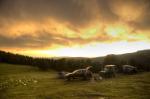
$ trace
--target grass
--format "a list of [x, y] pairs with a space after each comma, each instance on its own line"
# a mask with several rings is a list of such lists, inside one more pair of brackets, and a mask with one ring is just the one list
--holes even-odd
[[53, 71], [49, 71], [43, 72], [34, 67], [19, 65], [4, 64], [0, 63], [0, 99], [150, 99], [150, 72], [141, 73], [134, 75], [119, 75], [118, 77], [110, 79], [105, 79], [101, 81], [74, 81], [68, 82], [63, 80], [57, 79], [57, 72]]

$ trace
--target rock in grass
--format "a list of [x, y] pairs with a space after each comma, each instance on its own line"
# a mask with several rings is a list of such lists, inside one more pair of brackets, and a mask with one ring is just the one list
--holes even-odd
[[32, 82], [36, 83], [39, 81], [35, 80]]

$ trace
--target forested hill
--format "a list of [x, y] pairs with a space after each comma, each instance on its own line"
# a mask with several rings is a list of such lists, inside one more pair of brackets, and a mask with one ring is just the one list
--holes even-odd
[[53, 69], [56, 70], [60, 71], [62, 70], [71, 71], [78, 68], [83, 68], [89, 65], [90, 65], [94, 66], [96, 70], [100, 70], [104, 65], [109, 64], [114, 64], [120, 66], [126, 64], [133, 65], [137, 67], [141, 70], [148, 71], [150, 71], [150, 50], [143, 50], [139, 51], [132, 53], [123, 54], [119, 55], [115, 55], [113, 54], [102, 57], [90, 58], [75, 57], [75, 58], [70, 57], [60, 58], [35, 58], [27, 56], [20, 55], [7, 52], [1, 51], [0, 52], [0, 62], [15, 64], [19, 64], [26, 65], [36, 66], [43, 70]]
[[150, 71], [150, 50], [141, 50], [133, 53], [129, 53], [117, 55], [111, 54], [112, 55], [108, 55], [104, 57], [98, 57], [92, 59], [96, 62], [100, 61], [104, 64], [113, 64], [120, 65], [127, 64], [132, 65], [138, 67], [138, 68], [143, 70]]

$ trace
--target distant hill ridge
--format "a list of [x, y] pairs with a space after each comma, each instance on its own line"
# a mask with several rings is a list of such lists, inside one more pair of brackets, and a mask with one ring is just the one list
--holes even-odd
[[0, 51], [0, 62], [15, 64], [27, 65], [36, 66], [43, 70], [52, 69], [60, 71], [60, 70], [64, 70], [71, 71], [78, 68], [83, 68], [87, 66], [88, 65], [96, 66], [97, 69], [102, 67], [103, 66], [107, 64], [115, 64], [119, 66], [125, 64], [133, 65], [137, 67], [142, 70], [150, 71], [150, 49], [146, 50], [142, 50], [132, 53], [127, 53], [118, 55], [112, 54], [106, 56], [100, 57], [91, 58], [77, 57], [69, 57], [45, 58], [39, 58], [31, 57], [17, 54], [9, 53], [11, 52]]

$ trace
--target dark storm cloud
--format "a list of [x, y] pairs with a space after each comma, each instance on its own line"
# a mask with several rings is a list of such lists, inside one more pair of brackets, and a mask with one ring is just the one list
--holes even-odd
[[100, 18], [102, 18], [102, 20], [107, 19], [107, 20], [112, 19], [112, 20], [116, 18], [117, 16], [111, 12], [111, 11], [108, 4], [109, 1], [105, 0], [65, 0], [1, 0], [0, 9], [0, 17], [7, 19], [18, 20], [37, 20], [39, 21], [45, 18], [50, 17], [54, 18], [61, 21], [66, 21], [71, 23], [74, 25], [86, 24], [90, 21], [95, 19], [96, 16], [100, 15]]
[[60, 35], [62, 36], [52, 33], [50, 35], [50, 33], [43, 31], [44, 32], [40, 32], [38, 36], [34, 36], [27, 34], [15, 37], [15, 38], [5, 36], [1, 35], [0, 36], [0, 47], [3, 48], [27, 48], [36, 49], [41, 48], [54, 47], [51, 45], [59, 45], [68, 46], [72, 46], [77, 44], [78, 45], [82, 45], [92, 42], [102, 41], [103, 43], [104, 41], [107, 42], [108, 40], [115, 41], [119, 39], [117, 38], [112, 39], [110, 35], [109, 37], [106, 33], [103, 33], [103, 35], [98, 36], [94, 38], [90, 38], [86, 39], [81, 37], [76, 37], [72, 38], [64, 36]]
[[[95, 20], [99, 20], [96, 22], [101, 23], [108, 24], [112, 22], [116, 22], [122, 18], [120, 18], [121, 16], [117, 14], [122, 12], [119, 12], [115, 13], [117, 9], [113, 9], [112, 3], [113, 3], [118, 10], [123, 5], [133, 4], [136, 8], [141, 7], [141, 1], [143, 6], [146, 6], [139, 20], [135, 20], [128, 23], [130, 24], [137, 29], [149, 29], [150, 27], [150, 0], [0, 0], [0, 46], [3, 47], [30, 47], [34, 48], [38, 47], [38, 48], [47, 46], [51, 46], [53, 44], [67, 45], [76, 44], [85, 44], [94, 41], [101, 42], [114, 39], [107, 35], [103, 36], [103, 30], [100, 37], [94, 38], [90, 38], [84, 39], [81, 37], [71, 38], [60, 35], [55, 35], [55, 33], [45, 32], [39, 32], [37, 37], [35, 37], [31, 35], [25, 35], [20, 32], [22, 35], [15, 37], [7, 37], [7, 32], [5, 37], [2, 33], [4, 34], [3, 28], [9, 27], [14, 23], [20, 21], [18, 22], [24, 21], [22, 22], [30, 21], [37, 22], [39, 23], [46, 19], [51, 18], [61, 23], [66, 22], [70, 23], [69, 24], [68, 28], [77, 33], [80, 32], [76, 27], [76, 26], [82, 28], [82, 25], [86, 25]], [[123, 18], [121, 22], [126, 22]]]
[[146, 6], [145, 13], [143, 13], [143, 18], [142, 16], [141, 20], [138, 20], [132, 23], [131, 24], [138, 29], [139, 28], [143, 30], [150, 30], [150, 0], [145, 0], [145, 3], [147, 7]]
[[[131, 20], [129, 21], [129, 25], [133, 26], [136, 29], [145, 29], [143, 30], [147, 29], [146, 30], [150, 28], [150, 0], [124, 0], [126, 1], [122, 0], [111, 0], [111, 2], [109, 2], [110, 7], [112, 10], [112, 12], [116, 12], [116, 10], [120, 10], [122, 7], [122, 6], [124, 7], [124, 11], [127, 11], [125, 12], [118, 12], [119, 14], [124, 13], [122, 14], [129, 13], [126, 15], [128, 16], [126, 17], [131, 16], [130, 18]], [[116, 9], [112, 9], [115, 8], [110, 5], [112, 5], [113, 5], [113, 3]], [[138, 18], [135, 18], [135, 20], [132, 20], [132, 16], [133, 18], [136, 17]], [[121, 21], [126, 21], [126, 19], [125, 19]], [[135, 13], [140, 13], [139, 15]], [[117, 17], [120, 18], [120, 16]], [[126, 10], [125, 8], [126, 5]]]
[[7, 36], [0, 35], [0, 47], [5, 48], [5, 47], [8, 48], [6, 47], [11, 48], [33, 48], [31, 49], [38, 48], [44, 48], [48, 46], [51, 47], [51, 45], [55, 44], [64, 45], [69, 45], [69, 38], [68, 38], [61, 36], [51, 34], [49, 33], [43, 32], [39, 34], [39, 35], [35, 37], [33, 36], [28, 34], [19, 36], [14, 38], [10, 37], [5, 37]]
[[137, 7], [140, 7], [141, 2], [144, 2], [146, 6], [148, 5], [148, 7], [146, 9], [146, 11], [140, 22], [135, 22], [136, 25], [140, 27], [141, 26], [149, 26], [149, 17], [150, 1], [148, 0], [125, 0], [127, 1], [119, 0], [75, 0], [0, 0], [0, 16], [1, 20], [0, 21], [2, 21], [2, 19], [6, 19], [8, 21], [12, 19], [13, 20], [34, 20], [39, 21], [49, 17], [52, 18], [54, 18], [61, 21], [65, 21], [69, 22], [74, 25], [79, 25], [86, 24], [90, 21], [95, 19], [95, 16], [101, 16], [98, 18], [101, 18], [101, 22], [106, 21], [115, 21], [119, 19], [119, 16], [115, 14], [112, 10], [111, 3], [115, 3], [116, 4], [121, 1], [122, 2], [121, 5], [115, 5], [119, 7], [118, 8], [124, 4], [124, 3], [128, 2], [132, 4], [132, 3], [138, 5]]
[[110, 4], [110, 0], [97, 0], [98, 7], [99, 9], [99, 13], [102, 19], [102, 20], [110, 22], [110, 21], [114, 21], [118, 20], [118, 16], [112, 12], [111, 8], [109, 2]]
[[91, 18], [90, 12], [87, 12], [84, 5], [79, 3], [74, 0], [1, 0], [0, 15], [2, 17], [11, 19], [16, 20], [20, 19], [21, 20], [37, 20], [39, 21], [45, 18], [50, 17], [58, 19], [64, 21], [68, 21], [74, 24], [81, 24], [85, 22], [86, 21], [90, 20]]
[[44, 43], [45, 42], [39, 39], [41, 38], [35, 38], [29, 35], [24, 35], [14, 38], [12, 38], [0, 35], [0, 46], [3, 47], [7, 47], [12, 48], [10, 47], [19, 48], [29, 48], [40, 47], [38, 46], [42, 47]]

